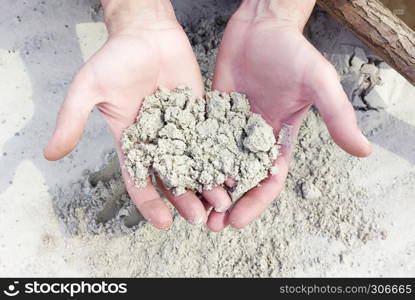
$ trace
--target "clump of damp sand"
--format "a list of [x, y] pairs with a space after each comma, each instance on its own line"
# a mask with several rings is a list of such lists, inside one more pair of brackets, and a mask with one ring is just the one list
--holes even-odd
[[272, 165], [278, 155], [278, 146], [271, 126], [258, 114], [251, 112], [249, 102], [245, 95], [235, 92], [229, 94], [216, 91], [207, 92], [206, 99], [193, 96], [191, 89], [183, 86], [171, 91], [161, 87], [156, 93], [145, 98], [136, 122], [125, 130], [122, 139], [122, 148], [125, 154], [125, 167], [134, 180], [137, 187], [145, 187], [149, 176], [154, 174], [160, 178], [166, 187], [176, 195], [182, 194], [187, 190], [202, 192], [223, 184], [228, 177], [236, 181], [236, 186], [228, 192], [235, 201], [246, 192], [256, 186], [264, 179], [277, 173], [277, 167]]

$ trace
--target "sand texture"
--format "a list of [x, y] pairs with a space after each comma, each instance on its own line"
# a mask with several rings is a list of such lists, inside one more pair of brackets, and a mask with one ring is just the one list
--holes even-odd
[[167, 188], [177, 195], [183, 194], [187, 190], [201, 192], [224, 184], [228, 177], [236, 181], [236, 186], [229, 190], [232, 199], [236, 200], [271, 174], [277, 174], [277, 168], [273, 164], [278, 154], [278, 146], [272, 129], [259, 114], [252, 113], [246, 96], [236, 92], [228, 94], [215, 91], [206, 92], [206, 100], [193, 96], [191, 90], [183, 86], [171, 91], [162, 87], [154, 94], [145, 98], [136, 122], [125, 130], [122, 139], [122, 148], [125, 154], [125, 167], [138, 187], [146, 187], [149, 176], [153, 174], [159, 177]]
[[[320, 10], [315, 10], [305, 30], [310, 41], [336, 67], [345, 90], [353, 104], [361, 127], [373, 145], [373, 154], [365, 159], [352, 158], [333, 143], [317, 111], [311, 108], [301, 128], [285, 187], [282, 193], [256, 221], [242, 230], [226, 229], [220, 234], [189, 224], [169, 205], [174, 218], [174, 226], [168, 231], [157, 230], [145, 221], [127, 194], [114, 148], [114, 141], [103, 119], [95, 108], [91, 114], [82, 139], [75, 151], [59, 162], [47, 162], [42, 155], [42, 146], [46, 144], [56, 120], [56, 115], [74, 75], [88, 58], [105, 43], [107, 37], [99, 1], [32, 0], [24, 1], [4, 0], [8, 9], [1, 10], [0, 81], [2, 97], [0, 104], [0, 275], [4, 277], [79, 277], [98, 276], [159, 277], [168, 276], [191, 277], [278, 277], [283, 276], [318, 277], [323, 276], [346, 277], [415, 277], [415, 119], [415, 89], [329, 16]], [[173, 0], [180, 20], [184, 24], [203, 74], [207, 91], [210, 87], [216, 55], [227, 17], [211, 18], [234, 10], [239, 1], [197, 0]]]
[[[147, 270], [131, 265], [121, 273], [142, 276], [275, 276], [296, 274], [296, 268], [311, 270], [322, 265], [318, 262], [324, 255], [324, 265], [336, 262], [350, 251], [350, 247], [385, 238], [388, 233], [377, 223], [382, 215], [368, 208], [366, 190], [353, 184], [352, 171], [358, 160], [343, 153], [332, 141], [317, 111], [312, 109], [306, 118], [301, 129], [285, 189], [258, 221], [241, 231], [229, 229], [218, 235], [205, 228], [197, 229], [188, 224], [175, 212], [174, 227], [166, 233], [158, 231], [145, 222], [130, 200], [123, 184], [119, 166], [113, 152], [106, 159], [108, 163], [100, 171], [87, 174], [78, 183], [62, 191], [55, 208], [68, 233], [81, 235], [90, 240], [90, 234], [100, 234], [98, 239], [111, 240], [111, 236], [130, 234], [121, 240], [129, 239], [135, 246], [128, 250], [129, 261], [152, 261]], [[193, 46], [199, 61], [206, 62], [201, 64], [207, 90], [210, 88], [216, 50], [206, 45], [215, 45], [209, 39]], [[218, 31], [224, 23], [221, 19], [203, 20], [198, 27], [200, 35], [209, 37], [208, 31]], [[331, 249], [322, 247], [320, 242], [326, 240], [337, 243], [339, 248]], [[108, 270], [98, 267], [96, 275], [110, 272], [110, 266], [121, 261], [115, 260], [108, 264]], [[210, 255], [204, 245], [215, 247], [215, 257], [205, 262]], [[157, 137], [154, 131], [149, 131], [142, 136], [143, 140]], [[94, 265], [103, 263], [102, 258], [94, 255]], [[154, 97], [150, 97], [147, 105], [151, 107], [154, 103]], [[190, 269], [184, 270], [181, 264], [192, 265]], [[163, 254], [156, 252], [163, 246]], [[148, 110], [145, 103], [142, 111]], [[159, 121], [159, 128], [165, 126]], [[170, 131], [168, 135], [178, 136]], [[269, 262], [265, 257], [272, 257]]]

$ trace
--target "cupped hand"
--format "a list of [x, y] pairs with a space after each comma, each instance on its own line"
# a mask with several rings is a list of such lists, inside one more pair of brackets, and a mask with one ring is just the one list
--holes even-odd
[[343, 149], [354, 156], [363, 157], [370, 155], [371, 146], [358, 127], [354, 111], [343, 90], [335, 69], [306, 39], [301, 32], [305, 22], [300, 24], [289, 19], [280, 20], [268, 13], [263, 16], [247, 13], [240, 9], [230, 20], [225, 31], [218, 56], [214, 78], [213, 87], [220, 91], [238, 91], [248, 96], [253, 111], [261, 114], [272, 127], [277, 135], [284, 124], [291, 125], [291, 143], [282, 145], [281, 153], [276, 162], [279, 169], [279, 173], [264, 180], [261, 185], [251, 190], [227, 213], [214, 213], [209, 217], [208, 226], [213, 230], [219, 231], [229, 224], [238, 229], [252, 222], [279, 194], [283, 188], [293, 150], [295, 139], [304, 116], [311, 105], [316, 105], [333, 139]]
[[[88, 116], [93, 107], [96, 106], [112, 131], [121, 165], [124, 159], [120, 143], [123, 130], [134, 122], [144, 97], [153, 93], [160, 86], [172, 89], [181, 84], [191, 87], [195, 95], [202, 96], [204, 91], [201, 74], [187, 37], [175, 18], [153, 21], [145, 19], [110, 33], [108, 40], [105, 44], [81, 69], [73, 81], [58, 117], [55, 131], [44, 151], [45, 157], [50, 160], [58, 160], [73, 150], [81, 137]], [[129, 195], [144, 217], [157, 228], [164, 229], [171, 227], [172, 219], [169, 210], [150, 181], [146, 187], [141, 189], [136, 188], [127, 172], [123, 168], [122, 173]], [[205, 206], [211, 205], [215, 207], [229, 207], [232, 202], [224, 189], [219, 187], [203, 194], [206, 204], [193, 193], [189, 192], [176, 197], [161, 187], [165, 195], [178, 210], [183, 217], [194, 224], [206, 223], [207, 217]]]

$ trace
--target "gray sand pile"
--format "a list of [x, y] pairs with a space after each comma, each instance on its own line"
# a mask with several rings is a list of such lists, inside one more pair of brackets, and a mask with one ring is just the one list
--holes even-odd
[[[87, 174], [72, 186], [62, 189], [54, 201], [55, 210], [65, 230], [70, 234], [77, 234], [82, 238], [84, 247], [97, 244], [86, 257], [72, 256], [64, 259], [86, 261], [85, 269], [93, 276], [218, 276], [222, 277], [277, 276], [326, 276], [338, 262], [354, 268], [359, 266], [351, 256], [351, 249], [355, 250], [372, 240], [384, 238], [386, 234], [379, 226], [380, 215], [371, 209], [364, 189], [353, 182], [353, 171], [359, 160], [346, 154], [331, 141], [324, 124], [315, 110], [310, 110], [301, 128], [297, 144], [284, 191], [261, 216], [256, 222], [241, 230], [227, 229], [219, 234], [187, 224], [174, 210], [174, 227], [166, 232], [155, 229], [143, 220], [128, 196], [122, 181], [117, 160], [109, 156], [102, 170]], [[203, 21], [187, 28], [205, 79], [206, 88], [210, 87], [217, 46], [225, 23], [221, 18]], [[332, 40], [336, 34], [326, 34], [327, 28], [313, 31], [314, 38]], [[350, 61], [350, 54], [343, 54], [345, 62]], [[332, 24], [330, 28], [340, 28]]]
[[167, 188], [177, 195], [183, 194], [187, 190], [202, 192], [223, 184], [228, 177], [236, 180], [236, 186], [229, 191], [232, 199], [237, 200], [246, 192], [257, 185], [271, 174], [277, 174], [277, 169], [273, 164], [278, 154], [278, 149], [272, 128], [260, 115], [251, 112], [249, 102], [245, 95], [235, 92], [228, 94], [215, 91], [207, 92], [206, 100], [193, 96], [190, 89], [185, 87], [179, 87], [172, 91], [162, 87], [154, 94], [145, 98], [136, 122], [125, 130], [122, 139], [122, 148], [125, 154], [125, 166], [137, 186], [142, 188], [147, 185], [148, 177], [153, 174], [159, 177]]

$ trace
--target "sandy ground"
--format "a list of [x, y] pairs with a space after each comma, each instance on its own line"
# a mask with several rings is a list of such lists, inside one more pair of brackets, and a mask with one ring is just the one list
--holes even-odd
[[[56, 190], [80, 179], [85, 169], [95, 170], [102, 166], [104, 157], [112, 148], [112, 139], [100, 116], [94, 111], [90, 118], [82, 141], [71, 155], [57, 163], [51, 163], [44, 160], [41, 152], [53, 127], [57, 112], [71, 79], [81, 65], [105, 40], [106, 34], [96, 1], [19, 1], [5, 0], [7, 9], [0, 11], [0, 210], [0, 276], [180, 276], [214, 275], [239, 276], [279, 276], [283, 275], [310, 276], [415, 276], [415, 127], [415, 88], [401, 79], [393, 71], [388, 73], [385, 88], [377, 90], [380, 97], [389, 101], [386, 109], [368, 110], [357, 107], [360, 123], [374, 145], [374, 153], [370, 158], [357, 161], [350, 178], [355, 186], [367, 192], [367, 206], [382, 214], [381, 226], [386, 233], [383, 239], [374, 239], [350, 248], [345, 256], [337, 260], [324, 261], [324, 249], [344, 247], [335, 242], [320, 239], [315, 235], [308, 240], [296, 241], [303, 246], [294, 249], [309, 248], [307, 253], [322, 252], [310, 268], [299, 262], [295, 271], [272, 273], [276, 260], [258, 261], [258, 272], [253, 273], [230, 265], [228, 274], [209, 269], [209, 264], [216, 264], [220, 257], [215, 256], [225, 246], [225, 234], [210, 234], [202, 237], [203, 228], [189, 229], [184, 233], [173, 229], [164, 235], [173, 245], [151, 243], [157, 234], [147, 228], [131, 237], [110, 238], [105, 236], [71, 237], [64, 234], [52, 208], [52, 199]], [[312, 28], [311, 41], [341, 68], [339, 50], [351, 51], [355, 46], [362, 47], [348, 32], [342, 30], [331, 20], [327, 20], [329, 28], [323, 37], [313, 33], [319, 30]], [[223, 11], [224, 2], [236, 4], [237, 1], [203, 1], [206, 9], [200, 9], [194, 1], [178, 1], [179, 17], [183, 22]], [[187, 253], [175, 246], [190, 238], [205, 244], [206, 266], [194, 268], [192, 252]], [[146, 251], [146, 240], [150, 257], [162, 257], [172, 264], [168, 257], [173, 253], [176, 260], [171, 272], [165, 272], [162, 259], [155, 259], [151, 268], [148, 261], [135, 261], [125, 257], [136, 251]], [[250, 250], [248, 246], [261, 248], [261, 244], [255, 245], [256, 238], [248, 228], [232, 246], [236, 254]], [[272, 211], [254, 225], [260, 228], [273, 216]], [[267, 254], [277, 251], [270, 242]], [[338, 46], [345, 41], [351, 48]], [[115, 266], [125, 266], [125, 273]], [[232, 235], [234, 231], [228, 230], [226, 236]], [[293, 251], [292, 256], [302, 255]], [[217, 10], [208, 9], [216, 5]], [[186, 273], [186, 268], [194, 271]], [[333, 40], [333, 45], [326, 41]]]

